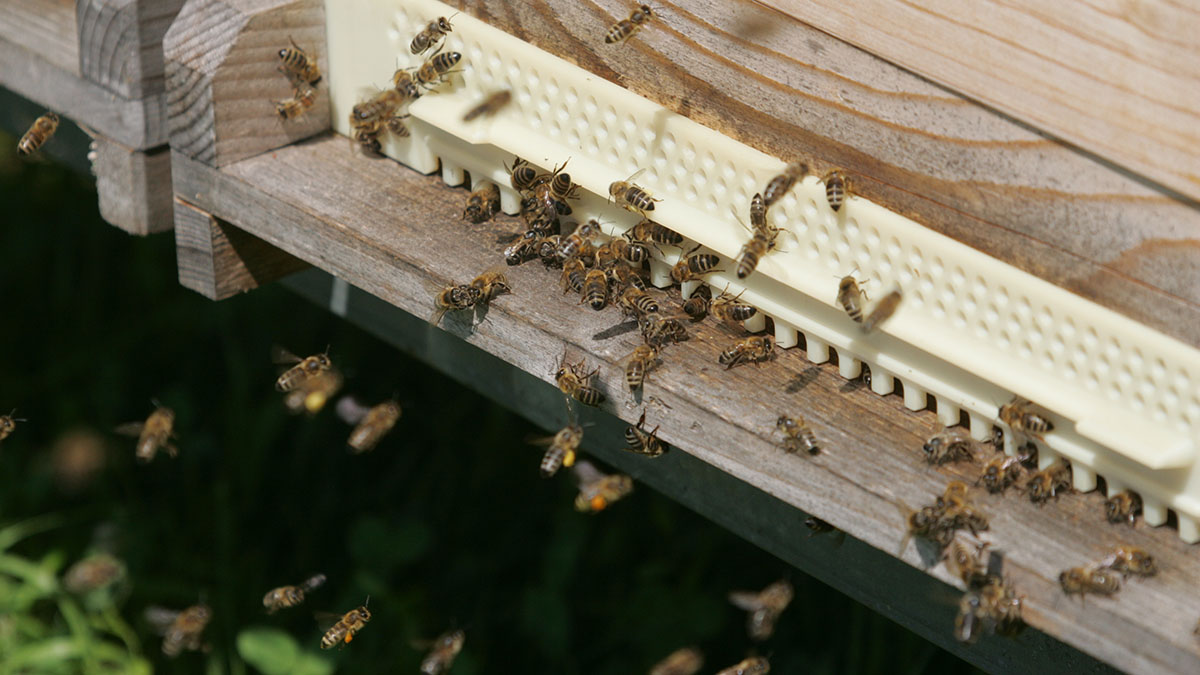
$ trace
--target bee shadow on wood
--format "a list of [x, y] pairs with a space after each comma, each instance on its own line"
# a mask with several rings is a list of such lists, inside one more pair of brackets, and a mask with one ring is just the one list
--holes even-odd
[[794, 394], [804, 390], [816, 380], [820, 373], [820, 367], [816, 366], [811, 366], [796, 374], [792, 379], [788, 381], [785, 387], [785, 393]]
[[473, 333], [476, 325], [475, 316], [475, 312], [460, 310], [453, 310], [445, 313], [440, 322], [440, 327], [447, 332], [460, 338], [465, 340]]
[[638, 321], [632, 320], [620, 323], [597, 333], [592, 336], [592, 341], [598, 341], [605, 340], [620, 336], [632, 332], [638, 328]]
[[869, 366], [862, 364], [862, 372], [860, 376], [853, 379], [849, 380], [838, 389], [842, 393], [851, 393], [864, 388], [869, 388], [871, 383], [871, 375]]
[[939, 547], [937, 543], [923, 537], [913, 537], [913, 545], [921, 561], [922, 566], [927, 569], [936, 566], [943, 558], [943, 549]]

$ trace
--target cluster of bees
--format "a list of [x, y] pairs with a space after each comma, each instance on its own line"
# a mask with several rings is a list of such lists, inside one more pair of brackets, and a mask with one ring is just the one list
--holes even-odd
[[307, 53], [289, 38], [290, 46], [280, 49], [277, 54], [281, 62], [279, 69], [288, 79], [292, 87], [292, 95], [288, 98], [276, 102], [276, 111], [283, 120], [290, 120], [300, 117], [313, 107], [316, 99], [316, 87], [322, 77], [317, 61], [309, 57]]

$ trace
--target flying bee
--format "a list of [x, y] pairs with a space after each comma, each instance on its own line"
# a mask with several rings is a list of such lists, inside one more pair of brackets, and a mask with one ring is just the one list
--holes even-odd
[[461, 630], [453, 630], [438, 637], [435, 641], [430, 652], [425, 656], [420, 665], [420, 674], [425, 675], [440, 675], [448, 671], [464, 646], [465, 640], [465, 632]]
[[555, 377], [556, 382], [561, 391], [569, 397], [591, 406], [598, 406], [605, 398], [603, 393], [589, 384], [593, 377], [598, 373], [598, 369], [587, 373], [584, 362], [574, 364], [564, 365], [556, 372]]
[[465, 123], [470, 122], [482, 116], [492, 116], [509, 103], [511, 102], [512, 94], [510, 90], [503, 90], [492, 93], [481, 102], [472, 108], [463, 116], [462, 121]]
[[944, 554], [943, 558], [947, 571], [962, 580], [968, 588], [979, 586], [985, 579], [987, 575], [986, 565], [981, 555], [988, 544], [984, 543], [973, 546], [965, 542], [960, 538], [954, 538]]
[[339, 644], [347, 644], [352, 641], [356, 633], [360, 631], [370, 619], [371, 615], [367, 607], [369, 596], [363, 605], [346, 613], [325, 632], [320, 643], [321, 649], [329, 649]]
[[648, 675], [695, 675], [703, 667], [703, 657], [699, 650], [693, 647], [687, 647], [676, 650], [653, 666]]
[[865, 294], [861, 289], [857, 280], [851, 275], [846, 275], [840, 279], [837, 300], [850, 318], [855, 322], [861, 324], [863, 323], [863, 312], [862, 307], [864, 303]]
[[554, 436], [547, 439], [537, 439], [536, 443], [549, 445], [540, 463], [540, 472], [543, 478], [553, 477], [562, 466], [570, 467], [574, 465], [578, 450], [583, 438], [583, 427], [573, 424], [562, 429]]
[[683, 240], [682, 235], [671, 230], [665, 226], [647, 219], [644, 219], [622, 234], [628, 241], [641, 243], [650, 242], [657, 244], [678, 246]]
[[1075, 594], [1082, 596], [1089, 593], [1099, 595], [1112, 595], [1119, 591], [1121, 586], [1120, 576], [1115, 572], [1106, 568], [1093, 566], [1070, 568], [1061, 572], [1059, 577], [1060, 585], [1064, 593], [1068, 595]]
[[284, 586], [273, 589], [264, 595], [263, 604], [270, 615], [281, 609], [295, 607], [304, 601], [306, 594], [320, 587], [327, 580], [324, 574], [316, 574], [300, 584]]
[[835, 212], [839, 211], [848, 196], [852, 193], [851, 182], [850, 178], [843, 173], [835, 170], [825, 175], [823, 179], [827, 200], [830, 207]]
[[693, 254], [701, 246], [697, 245], [682, 256], [673, 267], [670, 274], [672, 281], [679, 283], [696, 279], [708, 273], [724, 271], [716, 268], [720, 261], [719, 255], [711, 254]]
[[30, 155], [42, 147], [55, 134], [60, 121], [56, 113], [48, 112], [35, 120], [27, 131], [19, 140], [17, 147], [18, 154], [22, 156]]
[[139, 462], [146, 463], [152, 460], [160, 448], [165, 450], [172, 459], [178, 455], [178, 449], [170, 440], [175, 437], [173, 430], [175, 414], [172, 409], [156, 404], [156, 408], [144, 422], [132, 422], [120, 425], [114, 430], [118, 433], [138, 437], [135, 454]]
[[410, 44], [410, 52], [415, 55], [420, 54], [426, 51], [452, 31], [452, 26], [449, 20], [445, 17], [440, 17], [435, 20], [431, 21], [419, 32], [415, 35]]
[[276, 109], [281, 118], [285, 120], [292, 120], [306, 113], [315, 104], [316, 92], [310, 85], [303, 88], [296, 88], [293, 93], [292, 97], [276, 102]]
[[1027, 491], [1031, 501], [1037, 504], [1041, 504], [1058, 495], [1060, 491], [1069, 491], [1072, 486], [1072, 476], [1069, 464], [1063, 459], [1055, 463], [1031, 476], [1026, 486]]
[[783, 433], [784, 437], [781, 446], [787, 453], [792, 454], [803, 451], [812, 456], [821, 453], [815, 435], [802, 417], [781, 416], [777, 419], [776, 426], [777, 430]]
[[480, 189], [470, 193], [462, 219], [474, 224], [479, 224], [491, 219], [500, 209], [501, 199], [499, 189], [497, 185], [489, 183]]
[[15, 430], [16, 422], [27, 422], [22, 418], [15, 418], [16, 409], [13, 409], [9, 414], [0, 416], [0, 441], [4, 440]]
[[871, 332], [895, 313], [902, 299], [902, 295], [900, 289], [893, 289], [876, 304], [870, 313], [861, 324], [862, 330], [867, 333]]
[[206, 648], [202, 640], [202, 633], [213, 616], [211, 608], [203, 604], [198, 604], [179, 612], [154, 607], [146, 609], [146, 617], [163, 636], [162, 653], [170, 658], [176, 657], [185, 650], [194, 651]]
[[587, 270], [582, 260], [575, 257], [564, 262], [560, 282], [564, 293], [569, 291], [578, 292], [582, 291], [584, 281]]
[[646, 344], [660, 347], [669, 342], [682, 342], [689, 338], [686, 328], [677, 320], [683, 316], [670, 316], [659, 313], [648, 313], [638, 317], [639, 328]]
[[316, 85], [321, 80], [321, 73], [316, 59], [310, 58], [305, 51], [298, 46], [293, 39], [289, 37], [290, 46], [279, 50], [277, 54], [282, 63], [277, 69], [295, 83], [306, 83], [310, 85]]
[[633, 481], [630, 476], [622, 474], [603, 474], [589, 462], [583, 461], [575, 465], [575, 473], [580, 487], [574, 503], [576, 510], [596, 514], [631, 493], [633, 489]]
[[702, 320], [709, 312], [711, 304], [711, 289], [706, 285], [702, 285], [695, 289], [689, 298], [683, 303], [682, 307], [683, 311], [695, 321]]
[[1107, 520], [1111, 523], [1127, 522], [1131, 527], [1135, 522], [1137, 513], [1142, 510], [1142, 502], [1139, 494], [1126, 490], [1114, 495], [1106, 500], [1105, 507]]
[[585, 276], [580, 303], [586, 302], [596, 311], [603, 309], [607, 305], [608, 292], [607, 275], [604, 270], [594, 269], [588, 271]]
[[773, 356], [775, 347], [775, 337], [769, 335], [751, 336], [738, 341], [721, 353], [717, 361], [728, 369], [740, 364], [765, 361]]
[[999, 409], [999, 420], [1007, 425], [1015, 432], [1020, 432], [1041, 439], [1042, 434], [1054, 430], [1053, 424], [1040, 413], [1035, 410], [1032, 403], [1026, 399], [1017, 397]]
[[794, 588], [787, 580], [781, 580], [770, 585], [758, 592], [742, 591], [734, 591], [729, 594], [729, 600], [736, 607], [748, 611], [747, 632], [752, 640], [761, 641], [768, 639], [773, 633], [778, 618], [794, 598]]
[[302, 412], [306, 412], [311, 415], [318, 413], [331, 398], [342, 388], [343, 378], [336, 368], [330, 368], [305, 379], [298, 387], [286, 393], [284, 403], [289, 412], [296, 414]]
[[118, 558], [106, 553], [98, 553], [79, 560], [64, 572], [63, 585], [69, 592], [77, 594], [85, 594], [108, 586], [126, 574], [125, 566]]
[[647, 211], [655, 210], [655, 202], [662, 201], [652, 197], [646, 190], [631, 182], [625, 181], [615, 181], [610, 184], [610, 197], [616, 204], [629, 211], [644, 215]]
[[278, 377], [275, 384], [275, 389], [280, 392], [287, 392], [299, 387], [305, 379], [332, 368], [332, 363], [327, 353], [312, 355], [303, 359], [280, 347], [273, 347], [273, 362], [282, 365], [294, 364]]
[[493, 267], [474, 278], [470, 284], [471, 288], [477, 291], [475, 304], [486, 304], [503, 294], [510, 294], [512, 290], [508, 283], [502, 267]]
[[770, 665], [767, 657], [755, 656], [743, 660], [718, 672], [716, 675], [764, 675], [770, 672]]
[[629, 17], [619, 21], [609, 29], [605, 37], [605, 43], [611, 44], [624, 42], [638, 32], [645, 23], [656, 15], [650, 5], [642, 4], [632, 11]]
[[437, 325], [446, 312], [452, 310], [464, 310], [472, 308], [481, 296], [481, 289], [465, 284], [452, 284], [445, 287], [435, 295], [435, 310], [430, 320], [432, 324]]
[[717, 319], [731, 325], [736, 325], [754, 316], [758, 311], [752, 306], [739, 302], [741, 293], [735, 296], [724, 291], [710, 301], [709, 310]]
[[772, 178], [768, 183], [762, 194], [763, 201], [766, 207], [770, 207], [785, 196], [799, 179], [808, 173], [808, 166], [803, 162], [792, 162], [778, 175]]
[[960, 427], [953, 428], [943, 429], [929, 439], [924, 445], [925, 458], [928, 463], [937, 465], [964, 460], [974, 459], [977, 443], [966, 430]]
[[621, 306], [632, 316], [638, 316], [656, 313], [659, 311], [659, 306], [657, 301], [645, 291], [631, 285], [624, 290], [621, 295], [620, 302]]
[[519, 157], [515, 157], [512, 167], [505, 166], [510, 175], [510, 182], [513, 188], [519, 192], [524, 192], [532, 188], [533, 184], [537, 177], [537, 171], [525, 160]]
[[653, 430], [647, 431], [645, 427], [646, 414], [644, 409], [636, 425], [627, 427], [624, 436], [627, 445], [626, 449], [632, 452], [650, 457], [658, 457], [666, 452], [667, 446], [655, 435], [660, 427], [656, 425]]
[[402, 411], [399, 403], [393, 400], [387, 400], [367, 410], [350, 434], [347, 444], [355, 454], [361, 453], [372, 450], [380, 441], [394, 427], [401, 415]]
[[1002, 493], [1010, 486], [1016, 483], [1023, 473], [1023, 458], [1018, 456], [1008, 457], [1001, 455], [989, 461], [985, 466], [979, 480], [987, 489], [991, 493]]
[[440, 84], [451, 70], [461, 59], [461, 52], [442, 52], [433, 56], [420, 66], [415, 76], [417, 84], [430, 90]]
[[1112, 553], [1104, 558], [1099, 565], [1126, 575], [1153, 576], [1158, 573], [1158, 569], [1155, 560], [1149, 553], [1142, 549], [1132, 546], [1120, 546]]

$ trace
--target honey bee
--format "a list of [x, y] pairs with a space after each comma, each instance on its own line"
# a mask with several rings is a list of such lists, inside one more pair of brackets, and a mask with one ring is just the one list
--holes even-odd
[[178, 449], [170, 440], [174, 438], [173, 427], [175, 415], [172, 409], [156, 404], [156, 408], [144, 422], [132, 422], [120, 425], [116, 428], [116, 432], [125, 435], [138, 436], [135, 455], [139, 462], [146, 463], [152, 460], [160, 448], [165, 450], [171, 458], [177, 457]]
[[481, 290], [470, 285], [462, 284], [452, 284], [445, 287], [435, 295], [435, 310], [429, 322], [437, 326], [445, 312], [452, 310], [464, 310], [472, 308], [481, 296]]
[[747, 304], [738, 302], [742, 293], [734, 296], [724, 291], [716, 297], [712, 299], [709, 306], [709, 311], [719, 320], [731, 325], [736, 325], [754, 316], [757, 312], [756, 308]]
[[579, 483], [579, 491], [574, 503], [576, 510], [583, 512], [596, 513], [604, 510], [613, 503], [623, 498], [633, 491], [633, 481], [630, 476], [622, 474], [604, 474], [588, 462], [579, 462], [574, 469]]
[[427, 89], [431, 89], [440, 84], [451, 70], [461, 59], [461, 52], [443, 52], [433, 56], [424, 63], [418, 70], [415, 76], [417, 84]]
[[410, 52], [415, 55], [420, 54], [426, 51], [452, 31], [452, 26], [449, 20], [445, 17], [440, 17], [435, 20], [431, 21], [419, 32], [415, 35], [410, 44]]
[[647, 344], [642, 344], [635, 348], [628, 359], [625, 371], [625, 380], [631, 392], [635, 391], [643, 386], [646, 377], [656, 364], [658, 360], [659, 350], [658, 346]]
[[1149, 553], [1142, 549], [1132, 546], [1120, 546], [1112, 553], [1104, 558], [1099, 565], [1126, 575], [1151, 576], [1157, 574], [1158, 570], [1155, 560]]
[[643, 220], [625, 232], [623, 236], [630, 241], [640, 243], [651, 242], [657, 244], [678, 246], [683, 240], [683, 236], [664, 226], [644, 218]]
[[604, 270], [596, 269], [588, 271], [585, 276], [580, 303], [586, 302], [595, 310], [603, 310], [607, 303], [608, 293], [607, 275]]
[[462, 121], [465, 123], [470, 122], [482, 116], [489, 116], [493, 115], [510, 102], [512, 97], [511, 91], [507, 90], [503, 90], [492, 93], [477, 105], [472, 108], [463, 116]]
[[867, 333], [871, 332], [895, 313], [902, 299], [902, 295], [900, 289], [894, 289], [877, 303], [870, 313], [861, 324], [862, 330]]
[[711, 289], [706, 285], [701, 285], [693, 291], [692, 295], [683, 303], [682, 307], [683, 311], [695, 321], [702, 320], [709, 312], [711, 304]]
[[1066, 595], [1077, 594], [1081, 596], [1089, 593], [1099, 595], [1112, 595], [1119, 591], [1121, 586], [1120, 576], [1113, 571], [1102, 567], [1087, 566], [1070, 568], [1060, 573], [1059, 579], [1062, 590]]
[[658, 313], [648, 313], [639, 317], [639, 327], [646, 344], [660, 347], [669, 342], [683, 342], [689, 337], [685, 327], [677, 320], [682, 316], [669, 316]]
[[970, 460], [974, 458], [977, 444], [967, 431], [959, 426], [947, 429], [943, 429], [928, 440], [923, 447], [927, 463], [938, 465], [963, 460]]
[[611, 292], [620, 299], [620, 295], [630, 288], [642, 293], [648, 293], [648, 287], [638, 272], [623, 264], [614, 264], [605, 269]]
[[321, 78], [321, 73], [316, 59], [310, 58], [305, 51], [298, 46], [293, 39], [289, 37], [290, 46], [279, 50], [278, 56], [282, 63], [277, 69], [295, 83], [306, 83], [310, 85], [317, 85]]
[[[559, 167], [557, 167], [551, 175], [549, 185], [551, 195], [560, 201], [570, 198], [574, 198], [579, 186], [572, 181], [570, 174], [563, 172], [567, 162], [565, 162]], [[565, 213], [560, 211], [561, 215], [569, 215], [570, 211], [568, 206], [568, 210]]]
[[631, 285], [623, 291], [620, 302], [622, 307], [627, 310], [630, 315], [637, 316], [659, 312], [659, 306], [657, 301], [645, 291]]
[[1023, 458], [1018, 456], [1008, 457], [1001, 455], [989, 461], [985, 466], [979, 480], [987, 489], [991, 493], [1002, 493], [1010, 486], [1016, 483], [1023, 473]]
[[98, 553], [78, 561], [67, 570], [63, 577], [63, 585], [69, 592], [77, 594], [85, 594], [108, 586], [125, 575], [125, 566], [118, 558], [106, 553]]
[[978, 638], [981, 632], [981, 624], [984, 614], [981, 595], [978, 590], [969, 589], [960, 600], [958, 612], [956, 616], [954, 635], [959, 642], [968, 643], [974, 643]]
[[[557, 254], [558, 249], [561, 239], [561, 235], [548, 235], [537, 240], [536, 245], [537, 255], [547, 267], [561, 267], [565, 261], [560, 260]], [[584, 256], [578, 256], [579, 261], [584, 262]]]
[[662, 201], [652, 197], [648, 192], [636, 184], [629, 182], [636, 174], [625, 181], [615, 181], [610, 184], [610, 197], [616, 204], [629, 211], [644, 215], [647, 211], [655, 210], [655, 202]]
[[608, 44], [621, 43], [633, 36], [645, 23], [655, 16], [652, 9], [649, 5], [643, 4], [633, 10], [628, 18], [619, 21], [608, 30], [604, 41]]
[[725, 366], [727, 370], [737, 365], [744, 363], [766, 361], [774, 355], [775, 343], [775, 337], [768, 335], [761, 336], [751, 336], [738, 341], [719, 355], [718, 363]]
[[613, 245], [615, 242], [624, 240], [612, 240], [594, 249], [593, 257], [594, 264], [607, 272], [614, 267], [621, 261]]
[[774, 237], [760, 232], [755, 232], [747, 243], [740, 249], [737, 259], [736, 274], [739, 279], [744, 279], [754, 272], [761, 258], [767, 254], [774, 245]]
[[981, 606], [984, 613], [989, 622], [994, 624], [995, 631], [1002, 635], [1014, 635], [1019, 632], [1023, 624], [1021, 613], [1022, 607], [1022, 599], [1017, 594], [1011, 585], [1007, 582], [997, 573], [989, 573], [984, 579], [981, 591]]
[[304, 601], [306, 594], [320, 587], [327, 580], [324, 574], [316, 574], [298, 585], [291, 585], [279, 587], [267, 592], [263, 598], [263, 604], [269, 614], [273, 614], [280, 609], [295, 607]]
[[471, 193], [468, 197], [467, 204], [462, 219], [474, 224], [479, 224], [490, 220], [500, 209], [500, 192], [498, 186], [494, 184], [489, 184]]
[[162, 653], [170, 658], [176, 657], [185, 650], [196, 651], [205, 648], [202, 637], [203, 632], [212, 617], [212, 609], [204, 604], [198, 604], [179, 612], [152, 608], [147, 610], [147, 617], [152, 623], [160, 625], [163, 634]]
[[465, 632], [461, 630], [454, 630], [441, 635], [436, 639], [430, 652], [425, 656], [420, 665], [420, 674], [425, 675], [440, 675], [448, 671], [464, 646], [465, 640]]
[[587, 270], [582, 260], [575, 257], [564, 262], [560, 281], [564, 294], [568, 291], [581, 292]]
[[56, 113], [48, 112], [35, 120], [27, 131], [19, 140], [17, 147], [18, 155], [25, 156], [32, 154], [43, 146], [55, 134], [60, 121]]
[[502, 267], [493, 267], [474, 278], [470, 284], [470, 288], [476, 291], [475, 304], [487, 304], [502, 294], [510, 294], [512, 290], [507, 281], [506, 275], [502, 272]]
[[374, 123], [386, 123], [389, 119], [394, 117], [396, 112], [409, 99], [399, 90], [390, 88], [381, 91], [365, 101], [356, 104], [352, 109], [350, 118], [352, 127], [361, 128], [369, 128]]
[[650, 258], [650, 253], [648, 248], [644, 245], [638, 242], [631, 242], [624, 239], [613, 239], [608, 244], [613, 254], [618, 258], [627, 262], [636, 267], [640, 267], [644, 262]]
[[405, 138], [409, 137], [411, 133], [409, 129], [403, 120], [410, 116], [406, 114], [404, 115], [395, 114], [387, 119], [385, 127], [389, 132], [398, 137]]
[[513, 188], [519, 192], [524, 192], [532, 188], [533, 184], [537, 177], [537, 171], [525, 160], [519, 157], [515, 157], [512, 167], [506, 167], [510, 175], [510, 182]]
[[1106, 500], [1105, 507], [1107, 520], [1111, 523], [1117, 523], [1126, 522], [1131, 526], [1135, 524], [1136, 516], [1142, 509], [1142, 502], [1139, 494], [1126, 490], [1114, 495]]
[[15, 430], [16, 422], [27, 422], [22, 418], [15, 418], [16, 409], [14, 409], [7, 415], [0, 416], [0, 441], [2, 441], [10, 435]]
[[549, 445], [540, 463], [540, 472], [543, 478], [553, 477], [562, 466], [570, 467], [574, 465], [578, 450], [583, 438], [583, 427], [573, 424], [562, 429], [554, 436], [547, 439], [537, 439], [536, 443]]
[[399, 404], [393, 400], [388, 400], [369, 409], [351, 432], [347, 444], [355, 454], [372, 450], [380, 441], [395, 426], [402, 412]]
[[831, 524], [821, 519], [814, 516], [810, 516], [805, 519], [804, 524], [810, 531], [810, 537], [814, 535], [837, 531], [837, 528]]
[[378, 138], [378, 128], [364, 127], [358, 127], [353, 129], [352, 138], [365, 152], [369, 152], [377, 155], [381, 153], [381, 144]]
[[792, 188], [797, 180], [808, 173], [808, 166], [803, 162], [792, 162], [778, 175], [772, 178], [768, 183], [762, 194], [763, 201], [766, 207], [769, 207], [784, 197]]
[[597, 373], [598, 369], [587, 374], [584, 362], [561, 366], [555, 376], [556, 382], [561, 391], [569, 397], [591, 406], [597, 406], [604, 401], [604, 394], [588, 384]]
[[337, 645], [351, 643], [356, 633], [360, 631], [370, 619], [371, 615], [367, 607], [369, 596], [363, 605], [346, 613], [326, 631], [321, 640], [320, 645], [322, 649], [329, 649]]
[[699, 244], [681, 257], [672, 269], [670, 275], [673, 282], [680, 283], [700, 278], [705, 274], [724, 271], [716, 268], [720, 261], [719, 255], [711, 254], [693, 254], [700, 248]]
[[653, 666], [648, 675], [695, 675], [703, 667], [703, 657], [699, 650], [693, 647], [687, 647], [676, 650]]
[[557, 254], [561, 261], [574, 257], [590, 257], [594, 252], [589, 253], [588, 249], [592, 249], [592, 238], [599, 230], [599, 222], [593, 219], [578, 226], [575, 231], [560, 240]]
[[778, 618], [794, 598], [794, 588], [787, 580], [781, 580], [770, 585], [760, 592], [734, 591], [729, 594], [729, 600], [735, 606], [748, 612], [747, 631], [750, 638], [756, 641], [761, 641], [771, 638]]
[[942, 549], [950, 545], [957, 530], [968, 529], [974, 534], [989, 528], [989, 519], [967, 502], [968, 487], [960, 481], [952, 481], [947, 486], [942, 496], [938, 497], [934, 504], [910, 513], [908, 517], [908, 532], [905, 538], [905, 546], [909, 536], [921, 536], [934, 542]]
[[836, 212], [840, 210], [846, 199], [852, 191], [850, 178], [840, 171], [832, 171], [823, 178], [828, 203], [831, 209]]
[[313, 355], [303, 359], [282, 348], [277, 347], [273, 349], [273, 361], [280, 365], [294, 364], [279, 376], [275, 384], [275, 389], [280, 392], [286, 392], [291, 391], [299, 387], [305, 379], [332, 368], [332, 363], [327, 353]]
[[986, 566], [982, 557], [983, 550], [987, 547], [987, 542], [973, 546], [965, 542], [960, 538], [954, 538], [943, 557], [947, 571], [959, 578], [968, 588], [980, 585], [985, 579], [987, 573]]
[[316, 92], [313, 87], [295, 88], [292, 97], [276, 102], [276, 109], [281, 118], [285, 120], [292, 120], [306, 113], [315, 104]]
[[815, 435], [802, 417], [781, 416], [777, 419], [776, 426], [777, 430], [783, 433], [784, 437], [780, 447], [790, 454], [803, 451], [811, 455], [820, 454], [820, 448], [817, 442]]
[[1054, 429], [1053, 424], [1038, 412], [1033, 409], [1033, 404], [1025, 398], [1015, 397], [1012, 401], [999, 408], [999, 420], [1007, 425], [1015, 432], [1023, 433], [1041, 439], [1041, 435]]
[[394, 72], [392, 82], [393, 88], [400, 92], [403, 97], [407, 100], [415, 100], [421, 96], [421, 92], [417, 84], [410, 69], [398, 69]]
[[[513, 266], [521, 264], [526, 261], [537, 256], [538, 241], [523, 237], [504, 249], [503, 254], [506, 264]], [[536, 237], [536, 231], [529, 230], [533, 232]]]
[[865, 296], [859, 285], [858, 281], [851, 275], [847, 275], [840, 280], [837, 300], [850, 318], [855, 322], [861, 324], [863, 323], [863, 312], [862, 308]]
[[666, 452], [667, 446], [656, 436], [659, 426], [650, 431], [645, 431], [645, 424], [646, 414], [644, 409], [636, 425], [627, 427], [624, 435], [628, 450], [632, 452], [650, 457], [658, 457]]
[[1065, 460], [1061, 460], [1046, 468], [1033, 474], [1028, 481], [1026, 488], [1031, 501], [1037, 504], [1041, 504], [1058, 495], [1060, 491], [1070, 491], [1072, 484], [1072, 479], [1070, 466]]
[[311, 415], [318, 413], [333, 395], [339, 391], [343, 383], [343, 376], [334, 368], [330, 368], [305, 379], [297, 388], [286, 393], [284, 403], [289, 412], [295, 414], [304, 411]]
[[770, 672], [770, 665], [767, 657], [755, 656], [743, 660], [718, 672], [716, 675], [764, 675]]

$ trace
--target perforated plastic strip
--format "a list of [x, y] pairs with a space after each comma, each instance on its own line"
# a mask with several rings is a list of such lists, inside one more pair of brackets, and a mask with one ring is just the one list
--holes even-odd
[[[773, 319], [780, 346], [794, 346], [802, 333], [810, 361], [823, 362], [836, 349], [842, 375], [854, 378], [868, 362], [874, 392], [889, 394], [900, 379], [907, 407], [923, 410], [933, 394], [941, 420], [955, 425], [965, 411], [974, 437], [987, 437], [1000, 406], [1017, 393], [1048, 411], [1057, 428], [1046, 437], [1040, 457], [1044, 467], [1062, 455], [1072, 461], [1076, 489], [1093, 490], [1097, 472], [1105, 477], [1110, 493], [1129, 488], [1141, 493], [1147, 523], [1163, 524], [1169, 507], [1178, 511], [1180, 536], [1192, 543], [1200, 538], [1200, 480], [1195, 461], [1200, 440], [1200, 352], [865, 200], [852, 196], [838, 213], [827, 207], [823, 184], [811, 175], [771, 209], [770, 218], [787, 232], [744, 285], [735, 278], [733, 259], [750, 234], [739, 219], [747, 216], [749, 200], [786, 164], [694, 122], [475, 19], [434, 0], [327, 0], [330, 93], [336, 129], [347, 135], [350, 107], [389, 82], [394, 67], [416, 67], [424, 60], [409, 53], [409, 40], [433, 18], [449, 16], [454, 26], [443, 47], [464, 56], [450, 82], [411, 106], [413, 137], [384, 140], [385, 153], [424, 173], [441, 169], [448, 184], [460, 184], [469, 170], [474, 186], [493, 181], [502, 187], [504, 211], [514, 214], [518, 205], [502, 164], [517, 154], [546, 169], [570, 159], [569, 172], [590, 194], [576, 209], [577, 218], [599, 217], [613, 235], [632, 225], [637, 217], [605, 203], [609, 184], [640, 171], [635, 181], [659, 199], [653, 218], [729, 260], [727, 271], [707, 278], [717, 290], [728, 286]], [[877, 333], [865, 336], [837, 305], [837, 278], [856, 270], [874, 300], [898, 286], [905, 295], [898, 311]], [[514, 101], [495, 116], [463, 124], [462, 115], [490, 92], [510, 88]], [[652, 265], [660, 285], [673, 255]], [[596, 36], [596, 49], [622, 49]]]

